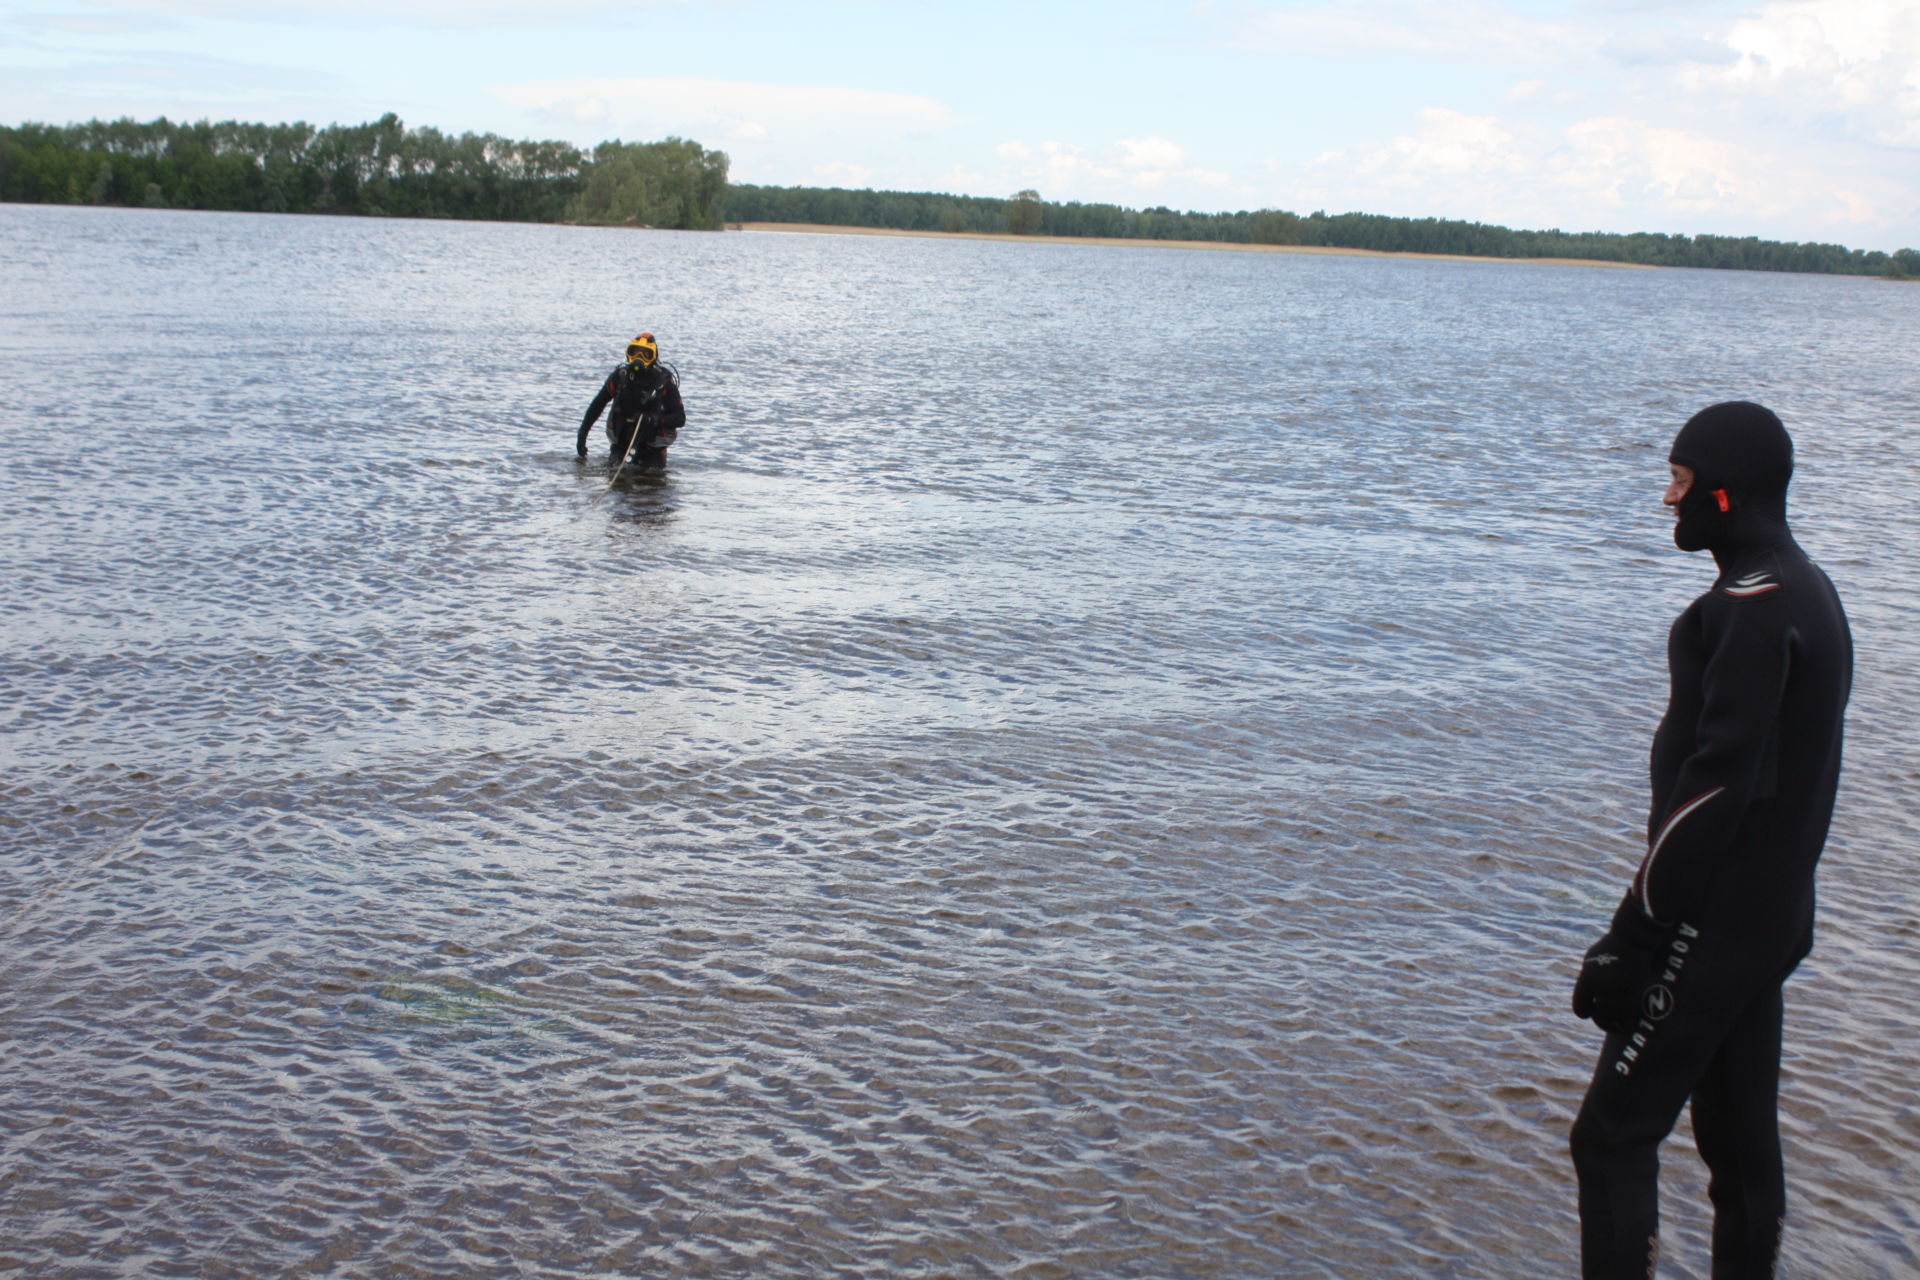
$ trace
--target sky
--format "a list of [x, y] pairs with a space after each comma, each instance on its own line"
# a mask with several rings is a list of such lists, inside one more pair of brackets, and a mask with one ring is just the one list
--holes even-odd
[[1003, 195], [1034, 187], [1046, 198], [1211, 211], [1260, 208], [1458, 218], [1525, 228], [1739, 235], [1877, 249], [1920, 248], [1920, 0], [1202, 0], [1198, 3], [886, 0], [341, 0], [0, 0], [0, 124], [131, 117], [357, 124], [395, 111], [407, 125], [594, 144], [682, 136], [728, 153], [734, 181]]

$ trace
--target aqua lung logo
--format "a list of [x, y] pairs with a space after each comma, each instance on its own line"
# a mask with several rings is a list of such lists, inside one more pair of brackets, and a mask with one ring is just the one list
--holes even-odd
[[1635, 1028], [1628, 1036], [1614, 1064], [1614, 1071], [1623, 1076], [1630, 1075], [1658, 1025], [1672, 1014], [1678, 1002], [1673, 988], [1685, 966], [1693, 943], [1699, 936], [1698, 930], [1682, 922], [1677, 928], [1669, 946], [1661, 972], [1641, 995], [1641, 1016]]

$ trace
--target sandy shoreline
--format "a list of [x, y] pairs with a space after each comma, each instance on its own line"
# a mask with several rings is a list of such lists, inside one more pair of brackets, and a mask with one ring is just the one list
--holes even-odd
[[1645, 264], [1571, 258], [1508, 258], [1477, 255], [1381, 251], [1321, 246], [1289, 246], [1206, 241], [1092, 237], [1066, 237], [1002, 233], [922, 231], [831, 225], [763, 222], [727, 222], [727, 230], [816, 234], [889, 236], [948, 239], [962, 239], [1074, 245], [1096, 245], [1264, 253], [1280, 253], [1475, 262], [1564, 265], [1647, 270], [1659, 269]]

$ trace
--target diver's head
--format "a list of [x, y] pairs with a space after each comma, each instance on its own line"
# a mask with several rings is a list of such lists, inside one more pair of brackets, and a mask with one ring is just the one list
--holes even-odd
[[1675, 543], [1681, 550], [1724, 549], [1748, 541], [1772, 540], [1786, 529], [1786, 496], [1793, 469], [1793, 442], [1775, 413], [1753, 402], [1733, 401], [1712, 405], [1691, 417], [1675, 438], [1669, 457], [1675, 476], [1664, 501], [1676, 510]]
[[653, 334], [642, 332], [631, 340], [626, 349], [626, 360], [630, 363], [637, 363], [643, 367], [650, 367], [658, 360], [658, 346]]

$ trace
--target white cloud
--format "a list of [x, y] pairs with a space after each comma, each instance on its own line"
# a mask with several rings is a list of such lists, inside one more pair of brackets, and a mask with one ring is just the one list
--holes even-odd
[[24, 13], [11, 18], [12, 23], [21, 29], [37, 33], [49, 33], [67, 36], [124, 38], [135, 33], [147, 34], [180, 29], [186, 25], [170, 14], [142, 14], [98, 11], [90, 13]]
[[1081, 146], [1050, 139], [1036, 146], [1018, 139], [1000, 143], [994, 152], [1010, 166], [1009, 178], [1023, 184], [1037, 186], [1048, 199], [1129, 202], [1181, 185], [1222, 186], [1232, 183], [1230, 174], [1189, 165], [1187, 148], [1156, 135], [1143, 138], [1122, 138], [1094, 155]]
[[[1031, 185], [1050, 198], [1198, 208], [1264, 205], [1478, 218], [1515, 226], [1584, 225], [1835, 239], [1887, 248], [1914, 243], [1920, 210], [1920, 0], [1194, 0], [1182, 41], [1231, 45], [1239, 52], [1187, 58], [1188, 46], [1142, 49], [1165, 90], [1207, 113], [1149, 122], [1126, 49], [1093, 70], [1064, 47], [1030, 51], [1059, 58], [1059, 112], [1040, 124], [1030, 101], [998, 92], [991, 76], [942, 100], [910, 92], [673, 77], [573, 78], [578, 68], [637, 66], [627, 54], [671, 3], [689, 54], [722, 39], [744, 65], [817, 65], [806, 42], [839, 39], [830, 25], [741, 24], [730, 0], [89, 0], [24, 1], [0, 25], [16, 66], [0, 83], [0, 119], [80, 119], [96, 113], [363, 121], [391, 107], [411, 123], [592, 142], [682, 135], [728, 150], [740, 181], [817, 183], [838, 164], [880, 186], [1003, 194]], [[920, 65], [904, 55], [844, 85], [915, 84]], [[951, 30], [952, 58], [985, 57], [998, 45]], [[1102, 134], [1077, 119], [1137, 120]], [[474, 103], [474, 88], [489, 85], [495, 101]]]
[[1049, 190], [1073, 190], [1089, 184], [1097, 184], [1121, 179], [1123, 175], [1117, 168], [1089, 159], [1081, 147], [1050, 140], [1041, 145], [1041, 163]]
[[[294, 66], [255, 64], [204, 55], [157, 51], [53, 66], [9, 68], [0, 95], [0, 111], [13, 109], [12, 95], [32, 96], [43, 102], [70, 104], [67, 119], [82, 119], [114, 112], [168, 114], [179, 120], [197, 113], [220, 113], [236, 109], [250, 109], [264, 97], [271, 100], [293, 95], [330, 98], [341, 92], [341, 76]], [[34, 111], [22, 111], [8, 118], [17, 119]], [[104, 110], [101, 103], [115, 104]]]
[[990, 174], [968, 168], [964, 164], [956, 163], [937, 181], [936, 188], [943, 191], [956, 192], [972, 192], [984, 189], [990, 181]]
[[1417, 112], [1418, 129], [1384, 143], [1323, 157], [1318, 163], [1343, 166], [1393, 186], [1418, 187], [1436, 179], [1512, 174], [1524, 171], [1529, 163], [1512, 146], [1516, 137], [1494, 117], [1472, 116], [1446, 108], [1428, 107]]
[[1725, 39], [1734, 59], [1725, 67], [1696, 69], [1683, 81], [1687, 87], [1710, 92], [1755, 94], [1796, 114], [1812, 111], [1841, 118], [1851, 134], [1896, 147], [1920, 147], [1920, 6], [1909, 0], [1789, 0], [1768, 5], [1733, 24]]
[[1577, 193], [1583, 206], [1599, 210], [1649, 209], [1698, 224], [1740, 221], [1742, 233], [1755, 234], [1758, 226], [1799, 224], [1849, 239], [1861, 231], [1887, 226], [1899, 213], [1902, 196], [1892, 184], [1876, 180], [1858, 181], [1821, 170], [1819, 156], [1788, 154], [1638, 120], [1617, 117], [1586, 120], [1566, 130], [1564, 146], [1548, 159], [1549, 182]]
[[1724, 43], [1694, 32], [1641, 28], [1616, 32], [1608, 36], [1601, 46], [1601, 54], [1625, 66], [1662, 66], [1698, 63], [1724, 65], [1737, 62], [1740, 56]]
[[814, 166], [812, 172], [818, 178], [822, 179], [824, 184], [862, 188], [869, 186], [872, 178], [872, 169], [856, 164], [838, 161]]
[[1339, 59], [1374, 60], [1385, 54], [1468, 62], [1535, 66], [1556, 61], [1590, 47], [1590, 39], [1576, 23], [1542, 20], [1486, 0], [1323, 0], [1319, 3], [1260, 12], [1243, 23], [1233, 42], [1252, 51]]
[[872, 140], [918, 136], [946, 128], [955, 121], [947, 105], [923, 96], [848, 88], [736, 82], [682, 77], [527, 81], [494, 87], [493, 94], [538, 119], [602, 123], [617, 130], [651, 138], [670, 133], [726, 138], [735, 143], [791, 143], [830, 137]]
[[1551, 182], [1578, 192], [1583, 199], [1611, 209], [1648, 204], [1667, 211], [1695, 214], [1711, 212], [1737, 201], [1761, 212], [1772, 158], [1715, 138], [1625, 118], [1595, 118], [1572, 126], [1565, 132], [1565, 145], [1550, 159]]
[[1114, 147], [1120, 166], [1134, 170], [1174, 170], [1184, 166], [1187, 159], [1187, 150], [1168, 140], [1155, 136], [1142, 139], [1121, 139]]
[[[1290, 207], [1471, 218], [1515, 226], [1571, 226], [1624, 231], [1644, 229], [1826, 239], [1885, 247], [1911, 242], [1920, 206], [1920, 0], [1747, 0], [1731, 5], [1631, 0], [1540, 8], [1509, 0], [1253, 0], [1268, 11], [1214, 9], [1214, 22], [1233, 23], [1237, 46], [1278, 60], [1316, 58], [1378, 90], [1360, 111], [1307, 123], [1288, 140], [1297, 149], [1255, 199]], [[1405, 127], [1379, 123], [1381, 111], [1404, 111]]]
[[[1310, 0], [1241, 16], [1231, 41], [1253, 52], [1370, 63], [1382, 68], [1391, 59], [1417, 76], [1419, 63], [1512, 67], [1525, 77], [1512, 99], [1591, 76], [1593, 91], [1619, 111], [1632, 103], [1650, 112], [1661, 96], [1677, 92], [1705, 113], [1721, 107], [1729, 93], [1762, 100], [1774, 117], [1843, 116], [1851, 135], [1905, 148], [1920, 145], [1920, 4], [1913, 0], [1771, 0], [1728, 21], [1686, 5], [1570, 10], [1565, 17], [1536, 17], [1509, 0]], [[1621, 71], [1652, 79], [1621, 79]]]
[[613, 5], [606, 0], [324, 0], [323, 4], [286, 0], [113, 0], [113, 11], [142, 11], [174, 18], [192, 18], [271, 25], [389, 25], [441, 27], [450, 26], [549, 25], [558, 20], [608, 19], [632, 8], [686, 2], [682, 0], [639, 0], [634, 4]]
[[1899, 180], [1844, 180], [1822, 169], [1820, 155], [1783, 152], [1626, 116], [1591, 117], [1556, 130], [1433, 107], [1418, 112], [1416, 129], [1388, 141], [1321, 154], [1296, 174], [1277, 203], [1296, 209], [1360, 210], [1399, 216], [1441, 216], [1527, 227], [1629, 231], [1659, 229], [1857, 241], [1858, 234], [1896, 224], [1912, 194]]
[[612, 116], [612, 109], [604, 98], [590, 94], [578, 97], [559, 99], [542, 109], [541, 113], [550, 119], [570, 123], [595, 123], [607, 121]]

